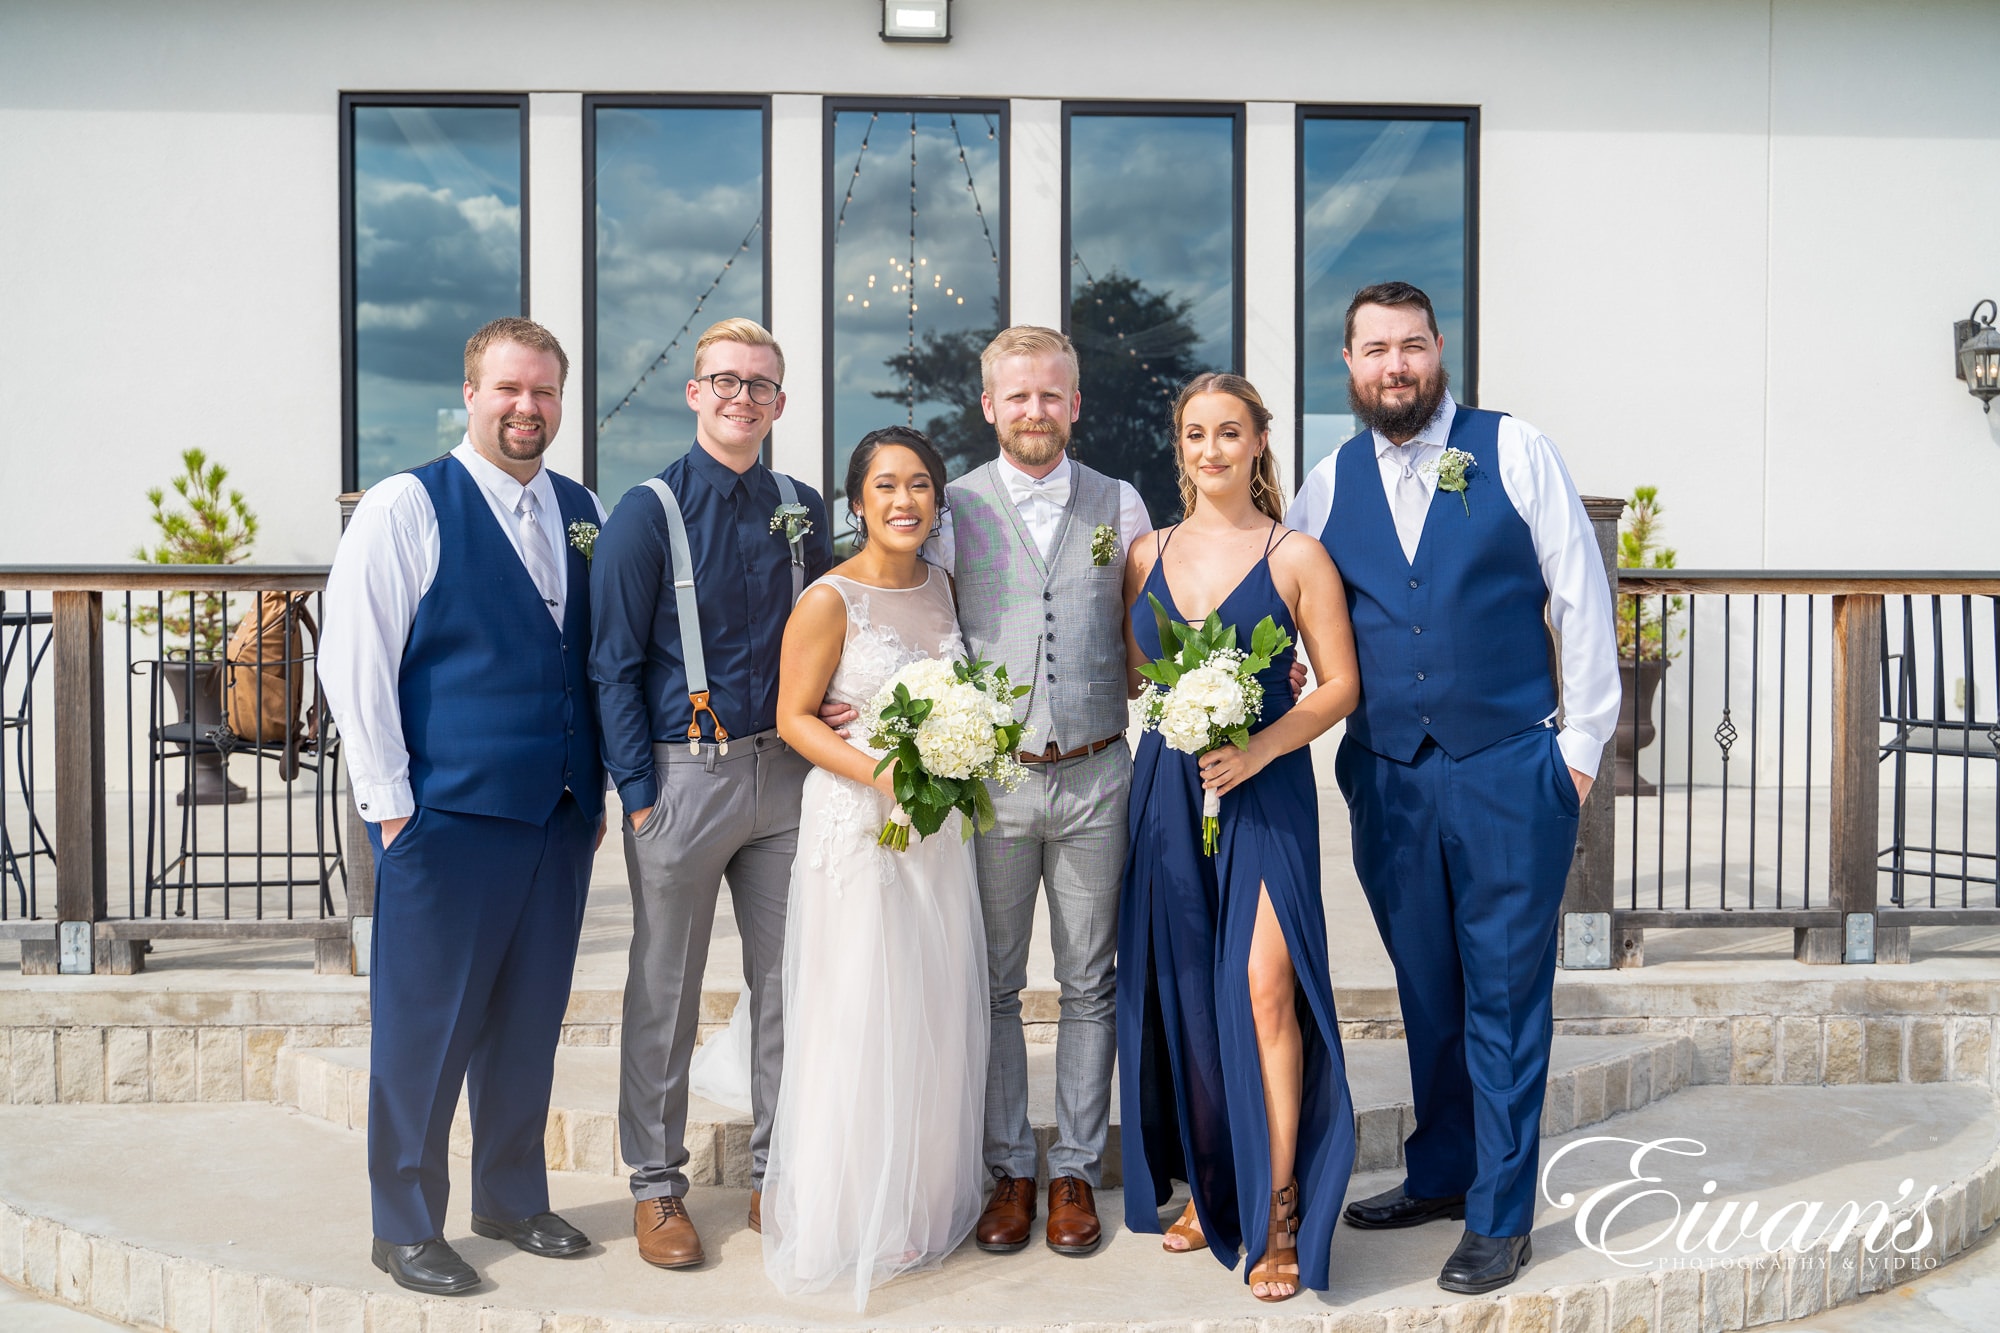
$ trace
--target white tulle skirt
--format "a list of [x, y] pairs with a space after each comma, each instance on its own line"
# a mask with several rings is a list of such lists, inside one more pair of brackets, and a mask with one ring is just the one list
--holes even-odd
[[856, 1310], [864, 1309], [871, 1288], [910, 1270], [935, 1266], [968, 1237], [983, 1206], [982, 1130], [989, 1029], [986, 952], [971, 844], [962, 839], [957, 815], [934, 835], [895, 853], [875, 845], [888, 805], [874, 790], [816, 769], [804, 781], [798, 855], [791, 880], [784, 972], [784, 1064], [761, 1205], [765, 1262], [772, 1281], [790, 1295], [849, 1288]]

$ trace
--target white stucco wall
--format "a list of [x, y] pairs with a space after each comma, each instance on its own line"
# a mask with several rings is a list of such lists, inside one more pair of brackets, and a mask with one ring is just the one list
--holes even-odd
[[[2000, 131], [1984, 93], [2000, 60], [2000, 4], [1964, 3], [1440, 3], [1418, 8], [1248, 0], [1225, 9], [1173, 0], [958, 0], [949, 47], [884, 45], [868, 0], [751, 0], [722, 10], [671, 0], [625, 3], [82, 4], [19, 0], [0, 9], [0, 395], [0, 562], [120, 559], [147, 536], [143, 490], [173, 472], [178, 449], [197, 443], [225, 459], [263, 517], [262, 561], [325, 561], [336, 541], [339, 476], [338, 94], [344, 90], [531, 92], [531, 308], [576, 347], [582, 323], [580, 94], [593, 91], [773, 91], [773, 324], [788, 348], [790, 409], [776, 436], [781, 464], [812, 475], [819, 459], [821, 96], [959, 94], [1014, 97], [1011, 296], [1017, 317], [1051, 319], [1060, 311], [1058, 105], [1065, 97], [1248, 101], [1248, 367], [1275, 403], [1292, 402], [1292, 102], [1469, 103], [1481, 106], [1480, 398], [1548, 429], [1587, 492], [1660, 484], [1684, 566], [1999, 568], [2000, 416], [1985, 417], [1949, 371], [1949, 324], [2000, 284]], [[558, 442], [558, 465], [578, 465], [580, 430]]]

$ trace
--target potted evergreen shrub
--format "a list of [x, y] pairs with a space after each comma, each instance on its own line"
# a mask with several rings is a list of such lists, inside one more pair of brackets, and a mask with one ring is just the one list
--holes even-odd
[[[135, 550], [137, 560], [155, 565], [229, 565], [248, 559], [259, 524], [240, 491], [226, 488], [227, 469], [196, 447], [182, 452], [183, 472], [168, 483], [185, 508], [168, 506], [166, 489], [155, 487], [146, 492], [159, 541]], [[223, 649], [228, 629], [222, 592], [169, 592], [157, 606], [134, 606], [130, 619], [139, 630], [159, 635], [162, 659], [158, 667], [172, 693], [181, 723], [192, 722], [195, 738], [209, 738], [222, 728]], [[190, 780], [178, 798], [180, 804], [235, 804], [247, 799], [246, 789], [229, 781], [224, 754], [207, 749], [194, 754]]]
[[[1686, 608], [1682, 597], [1656, 598], [1624, 595], [1618, 596], [1615, 617], [1618, 656], [1623, 694], [1615, 750], [1615, 791], [1620, 794], [1657, 795], [1658, 786], [1638, 775], [1637, 758], [1658, 736], [1653, 720], [1655, 697], [1669, 662], [1680, 653], [1671, 645], [1685, 635], [1672, 622]], [[1657, 486], [1639, 486], [1633, 491], [1619, 537], [1618, 564], [1620, 568], [1663, 570], [1676, 568], [1677, 552], [1660, 541], [1661, 515]]]

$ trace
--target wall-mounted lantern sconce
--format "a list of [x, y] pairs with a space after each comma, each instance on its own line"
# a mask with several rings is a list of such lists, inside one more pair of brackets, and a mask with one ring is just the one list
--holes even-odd
[[883, 41], [944, 43], [950, 41], [949, 0], [883, 0], [883, 13], [880, 35]]
[[1954, 329], [1957, 377], [1966, 383], [1970, 393], [1981, 400], [1985, 411], [1990, 412], [1991, 401], [2000, 394], [2000, 331], [1995, 330], [1995, 319], [2000, 310], [1992, 299], [1976, 303], [1968, 319], [1955, 322]]

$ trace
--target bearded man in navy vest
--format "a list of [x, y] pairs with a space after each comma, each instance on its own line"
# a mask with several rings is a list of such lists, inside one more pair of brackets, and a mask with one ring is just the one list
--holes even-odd
[[[1454, 404], [1432, 304], [1420, 289], [1395, 281], [1360, 290], [1345, 316], [1351, 404], [1362, 431], [1311, 472], [1286, 520], [1322, 540], [1345, 581], [1360, 662], [1361, 698], [1336, 758], [1335, 775], [1350, 808], [1355, 866], [1396, 972], [1413, 1082], [1416, 1127], [1405, 1146], [1406, 1182], [1345, 1209], [1350, 1225], [1375, 1230], [1464, 1217], [1465, 1233], [1437, 1279], [1444, 1290], [1477, 1293], [1507, 1285], [1528, 1261], [1550, 1045], [1557, 920], [1582, 805], [1620, 705], [1609, 586], [1591, 524], [1553, 443], [1517, 418]], [[1560, 682], [1554, 677], [1544, 612], [1560, 637]]]
[[481, 327], [465, 347], [466, 438], [448, 455], [375, 484], [357, 507], [328, 576], [319, 673], [342, 734], [356, 801], [376, 853], [376, 909], [371, 958], [371, 1066], [367, 1130], [375, 1263], [403, 1287], [433, 1295], [463, 1294], [481, 1279], [444, 1238], [451, 1125], [462, 1083], [469, 1093], [473, 1231], [543, 1257], [573, 1257], [589, 1247], [588, 1238], [550, 1211], [543, 1144], [554, 1055], [569, 994], [594, 849], [603, 836], [603, 781], [594, 700], [584, 671], [591, 632], [587, 561], [603, 510], [591, 492], [540, 463], [559, 426], [568, 359], [546, 328], [509, 317]]

